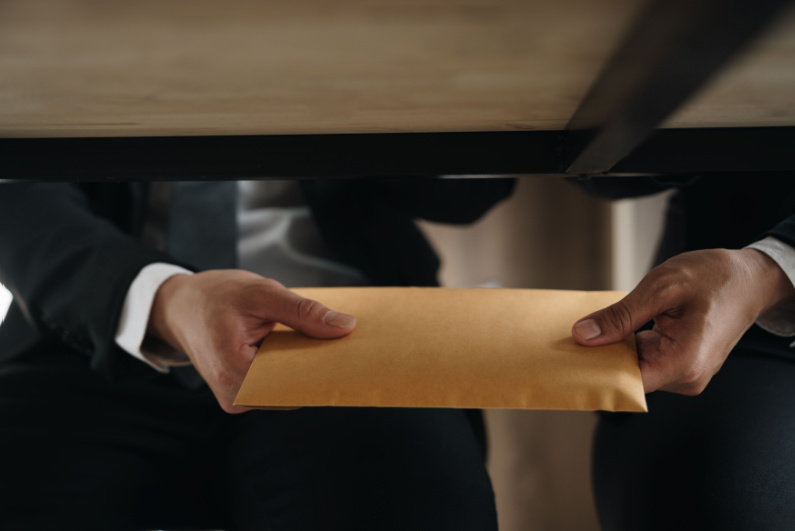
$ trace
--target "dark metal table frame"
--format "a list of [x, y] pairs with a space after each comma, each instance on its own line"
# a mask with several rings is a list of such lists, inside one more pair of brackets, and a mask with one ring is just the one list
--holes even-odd
[[162, 137], [93, 138], [0, 138], [0, 179], [63, 180], [246, 179], [285, 178], [416, 177], [438, 175], [549, 175], [580, 176], [795, 171], [795, 127], [766, 127], [657, 129], [699, 88], [734, 58], [791, 3], [787, 0], [653, 0], [635, 21], [577, 109], [565, 130], [490, 132]]

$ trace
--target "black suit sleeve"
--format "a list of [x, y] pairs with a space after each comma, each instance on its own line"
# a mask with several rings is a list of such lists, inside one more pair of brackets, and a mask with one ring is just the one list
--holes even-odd
[[791, 247], [795, 248], [795, 216], [794, 214], [777, 225], [771, 230], [767, 232], [764, 236], [771, 236], [777, 238]]
[[146, 366], [120, 350], [115, 344], [114, 337], [125, 295], [130, 284], [143, 266], [155, 262], [172, 262], [167, 256], [146, 247], [123, 231], [115, 223], [94, 213], [86, 195], [78, 185], [63, 183], [0, 183], [0, 281], [12, 291], [16, 304], [31, 328], [41, 336], [55, 337], [76, 350], [90, 356], [93, 369], [114, 377]]

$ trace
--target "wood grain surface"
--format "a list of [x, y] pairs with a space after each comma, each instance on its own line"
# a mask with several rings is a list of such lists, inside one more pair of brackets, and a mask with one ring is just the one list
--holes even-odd
[[479, 131], [563, 128], [638, 6], [639, 0], [299, 0], [0, 0], [0, 137], [331, 133], [427, 131]]
[[[4, 0], [0, 2], [0, 137], [58, 137], [461, 131], [559, 130], [565, 125], [639, 7], [642, 0], [134, 0]], [[701, 96], [669, 125], [795, 125], [795, 43], [784, 27], [743, 58], [742, 67]]]
[[795, 126], [795, 8], [792, 8], [742, 53], [725, 69], [713, 78], [709, 83], [666, 122], [663, 127], [738, 127]]

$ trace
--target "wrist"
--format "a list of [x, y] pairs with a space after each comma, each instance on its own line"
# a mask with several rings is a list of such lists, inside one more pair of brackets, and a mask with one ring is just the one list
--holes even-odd
[[759, 297], [759, 315], [763, 315], [777, 307], [795, 300], [795, 286], [778, 263], [765, 253], [753, 248], [749, 248], [736, 251], [743, 254], [750, 276], [750, 289], [756, 292]]
[[150, 314], [146, 333], [148, 337], [156, 339], [167, 344], [175, 350], [185, 352], [177, 330], [176, 318], [181, 314], [178, 306], [181, 294], [192, 276], [179, 274], [169, 278], [160, 286], [155, 295]]

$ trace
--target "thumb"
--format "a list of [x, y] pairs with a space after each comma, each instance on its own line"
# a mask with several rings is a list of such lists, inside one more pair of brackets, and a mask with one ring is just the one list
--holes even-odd
[[286, 325], [309, 336], [317, 338], [335, 338], [349, 334], [356, 326], [356, 318], [349, 315], [331, 310], [319, 302], [301, 296], [283, 287], [274, 292], [270, 301], [267, 312], [269, 320], [275, 321]]
[[595, 312], [577, 321], [572, 328], [572, 335], [578, 343], [588, 346], [597, 346], [617, 342], [632, 334], [647, 322], [654, 318], [657, 313], [656, 309], [644, 302], [647, 298], [638, 294], [636, 289], [621, 300], [605, 308]]

